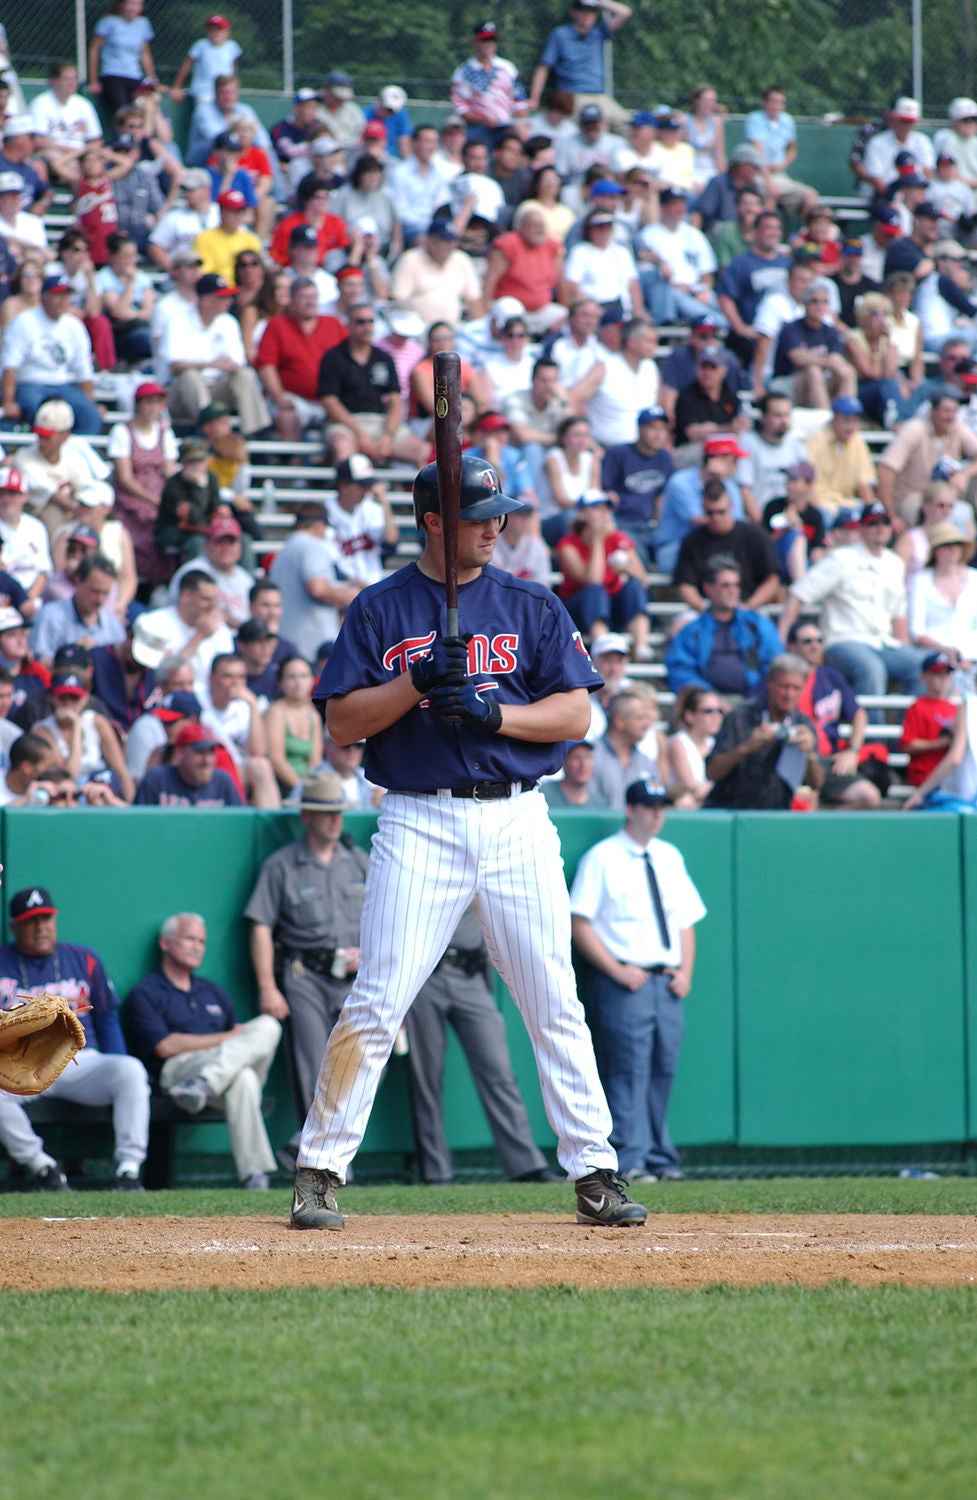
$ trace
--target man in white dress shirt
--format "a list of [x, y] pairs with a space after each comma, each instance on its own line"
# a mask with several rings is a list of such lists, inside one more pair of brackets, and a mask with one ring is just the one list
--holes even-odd
[[650, 778], [632, 782], [627, 789], [624, 827], [583, 854], [571, 891], [573, 941], [589, 965], [585, 992], [588, 1022], [593, 1032], [598, 1065], [613, 1118], [611, 1140], [617, 1151], [621, 1175], [628, 1181], [650, 1181], [680, 1178], [679, 1156], [669, 1135], [665, 1119], [684, 1028], [683, 1001], [691, 989], [696, 949], [694, 927], [707, 912], [678, 849], [660, 839], [670, 795], [662, 782]]

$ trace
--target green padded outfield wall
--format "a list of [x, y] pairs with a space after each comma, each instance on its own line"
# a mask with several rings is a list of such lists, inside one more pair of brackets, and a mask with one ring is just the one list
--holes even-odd
[[961, 1141], [967, 1133], [961, 837], [957, 815], [836, 814], [790, 818], [774, 814], [739, 816], [736, 831], [736, 880], [739, 1142], [746, 1145], [790, 1146]]
[[[670, 1121], [681, 1146], [735, 1143], [752, 1146], [895, 1144], [969, 1139], [977, 1114], [977, 958], [965, 941], [977, 921], [977, 820], [946, 816], [671, 814], [665, 833], [682, 851], [710, 912], [698, 929], [699, 957]], [[15, 808], [1, 814], [6, 893], [33, 882], [49, 885], [60, 908], [61, 937], [88, 944], [102, 955], [121, 996], [156, 962], [158, 924], [174, 910], [200, 910], [211, 935], [204, 972], [229, 988], [244, 1015], [254, 1010], [254, 988], [242, 911], [261, 860], [301, 830], [294, 816], [246, 811], [77, 810], [69, 816]], [[471, 1081], [452, 1038], [445, 1095], [448, 1136], [455, 1149], [486, 1149], [492, 1142]], [[394, 1058], [380, 1094], [363, 1150], [409, 1152], [412, 1147], [405, 1064]], [[540, 1145], [551, 1146], [530, 1045], [511, 1000], [498, 985], [515, 1066]], [[556, 819], [570, 879], [584, 849], [619, 826], [613, 814], [559, 814]], [[283, 1069], [277, 1067], [270, 1087], [279, 1102], [271, 1127], [277, 1144], [294, 1128]], [[187, 1152], [227, 1149], [223, 1126], [199, 1126], [180, 1133]], [[376, 816], [351, 813], [346, 828], [366, 848]]]

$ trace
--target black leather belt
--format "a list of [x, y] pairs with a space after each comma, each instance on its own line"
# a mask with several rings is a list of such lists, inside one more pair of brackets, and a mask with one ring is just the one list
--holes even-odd
[[671, 974], [671, 966], [660, 964], [649, 966], [644, 966], [644, 971], [651, 975]]
[[[533, 790], [538, 785], [535, 780], [522, 779], [517, 781], [497, 781], [476, 783], [449, 789], [453, 798], [481, 801], [498, 800]], [[440, 788], [430, 790], [414, 790], [408, 795], [436, 796]]]

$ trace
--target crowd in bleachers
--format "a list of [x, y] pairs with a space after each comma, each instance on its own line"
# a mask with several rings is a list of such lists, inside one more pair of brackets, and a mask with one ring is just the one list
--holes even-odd
[[[392, 84], [362, 108], [341, 58], [269, 131], [239, 96], [239, 47], [225, 18], [210, 16], [168, 88], [155, 77], [152, 27], [138, 0], [120, 0], [93, 29], [86, 93], [72, 61], [54, 60], [46, 86], [25, 106], [14, 68], [0, 84], [0, 443], [0, 686], [12, 688], [2, 725], [0, 801], [279, 805], [325, 754], [309, 705], [313, 677], [354, 593], [417, 550], [402, 511], [411, 473], [433, 455], [433, 355], [453, 347], [461, 354], [466, 440], [524, 504], [499, 543], [496, 564], [553, 586], [605, 666], [621, 648], [620, 682], [653, 714], [639, 751], [688, 807], [714, 803], [705, 719], [766, 694], [770, 668], [790, 644], [820, 754], [830, 772], [821, 805], [873, 806], [894, 781], [924, 782], [953, 725], [928, 740], [899, 727], [908, 700], [933, 698], [934, 655], [949, 662], [953, 704], [977, 655], [974, 571], [977, 384], [970, 250], [977, 227], [977, 102], [958, 98], [932, 138], [913, 99], [901, 96], [852, 145], [864, 233], [793, 175], [798, 134], [776, 85], [746, 118], [743, 143], [727, 150], [723, 108], [707, 83], [690, 90], [689, 104], [623, 110], [604, 88], [603, 47], [632, 17], [616, 0], [576, 0], [524, 85], [489, 20], [477, 24], [440, 124], [414, 123], [404, 89]], [[597, 769], [609, 745], [628, 764], [607, 689], [593, 716]], [[184, 97], [193, 104], [185, 152], [173, 132]], [[804, 629], [820, 633], [821, 661], [804, 657]], [[793, 804], [815, 806], [819, 788], [802, 779]], [[661, 737], [659, 709], [674, 703], [673, 736]]]

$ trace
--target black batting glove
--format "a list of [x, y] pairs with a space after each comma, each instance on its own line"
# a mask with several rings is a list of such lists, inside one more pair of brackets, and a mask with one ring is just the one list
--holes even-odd
[[461, 683], [465, 679], [468, 669], [468, 643], [459, 636], [435, 637], [427, 654], [416, 659], [410, 664], [410, 672], [414, 688], [426, 697], [437, 686]]
[[445, 684], [434, 689], [429, 696], [430, 706], [436, 714], [447, 722], [459, 723], [469, 730], [494, 733], [500, 730], [502, 723], [501, 709], [496, 701], [482, 699], [478, 694], [472, 681], [467, 679], [459, 684]]

